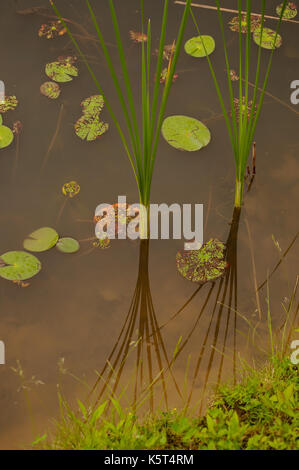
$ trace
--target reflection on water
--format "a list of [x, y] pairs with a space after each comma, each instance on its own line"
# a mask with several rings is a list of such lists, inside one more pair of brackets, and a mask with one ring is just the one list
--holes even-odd
[[149, 394], [150, 409], [154, 409], [154, 389], [156, 382], [162, 381], [163, 395], [166, 407], [168, 407], [165, 373], [169, 371], [177, 392], [181, 395], [179, 388], [171, 369], [171, 363], [169, 359], [157, 319], [151, 294], [148, 265], [149, 261], [149, 240], [140, 241], [139, 258], [138, 278], [129, 310], [116, 342], [92, 391], [97, 394], [96, 403], [100, 400], [108, 387], [112, 396], [117, 396], [116, 392], [120, 379], [129, 356], [135, 354], [136, 357], [132, 383], [130, 385], [134, 391], [132, 404], [134, 407], [144, 398], [144, 394]]
[[[286, 314], [280, 302], [288, 311], [298, 271], [298, 220], [296, 204], [298, 197], [298, 115], [268, 96], [257, 132], [257, 172], [241, 213], [232, 213], [234, 182], [234, 165], [218, 103], [206, 64], [182, 54], [178, 65], [179, 77], [173, 87], [167, 114], [185, 114], [205, 121], [212, 133], [212, 141], [208, 147], [193, 155], [176, 151], [161, 139], [152, 189], [153, 203], [204, 203], [206, 219], [205, 241], [212, 237], [227, 242], [228, 269], [225, 276], [216, 282], [198, 286], [182, 278], [176, 270], [175, 254], [183, 246], [179, 240], [153, 241], [149, 244], [115, 241], [109, 250], [92, 249], [90, 242], [82, 243], [82, 250], [74, 256], [66, 257], [54, 250], [40, 256], [44, 268], [27, 289], [19, 289], [4, 280], [0, 280], [0, 339], [6, 343], [7, 365], [0, 367], [0, 448], [11, 448], [31, 441], [32, 431], [17, 379], [10, 369], [20, 360], [28, 377], [34, 375], [46, 384], [29, 393], [37, 431], [43, 433], [49, 418], [57, 414], [57, 361], [63, 356], [68, 369], [91, 384], [95, 382], [95, 369], [101, 375], [91, 395], [94, 403], [110, 389], [118, 396], [124, 387], [131, 403], [138, 402], [147, 394], [149, 406], [177, 407], [186, 402], [198, 412], [204, 407], [211, 390], [221, 380], [236, 379], [239, 355], [249, 361], [265, 357], [258, 347], [268, 348], [267, 315], [267, 274], [269, 278], [270, 300], [273, 329], [279, 330], [284, 323]], [[5, 117], [8, 126], [19, 119], [24, 125], [17, 142], [0, 153], [0, 252], [22, 248], [23, 239], [37, 227], [54, 226], [62, 236], [73, 236], [79, 240], [93, 237], [93, 212], [100, 202], [114, 203], [119, 194], [125, 194], [130, 202], [138, 201], [138, 194], [114, 126], [98, 142], [89, 145], [78, 140], [73, 131], [73, 125], [80, 113], [80, 101], [96, 92], [85, 68], [79, 62], [79, 78], [64, 86], [59, 101], [53, 102], [40, 95], [39, 88], [45, 79], [44, 65], [61, 55], [73, 53], [67, 36], [51, 41], [37, 39], [37, 31], [47, 16], [15, 14], [14, 2], [6, 2], [2, 7], [0, 35], [1, 45], [1, 77], [9, 94], [16, 94], [21, 105]], [[289, 104], [289, 82], [298, 77], [299, 69], [295, 54], [289, 54], [298, 38], [297, 26], [284, 27], [284, 45], [276, 52], [269, 92]], [[88, 14], [80, 1], [56, 0], [65, 16], [82, 25], [84, 47], [102, 81], [102, 87], [110, 93], [111, 85], [95, 40], [86, 39], [86, 32], [93, 34]], [[128, 31], [140, 29], [139, 0], [119, 1], [115, 4], [122, 20], [121, 26], [131, 74], [136, 78], [140, 59], [138, 46], [130, 41]], [[147, 1], [145, 14], [152, 18], [153, 40], [158, 43], [161, 1]], [[222, 42], [215, 14], [203, 10], [201, 14], [206, 33], [214, 35], [217, 45]], [[75, 180], [81, 185], [80, 194], [62, 209], [65, 200], [60, 190], [64, 183]], [[104, 21], [105, 35], [113, 53], [114, 42], [106, 7], [99, 3], [97, 13]], [[65, 395], [71, 400], [86, 393], [67, 375], [64, 379]], [[179, 16], [178, 6], [171, 8], [167, 42], [172, 44]], [[39, 5], [48, 7], [48, 1], [17, 0], [19, 10]], [[217, 46], [214, 56], [218, 74], [224, 73], [223, 51]], [[298, 299], [293, 298], [290, 318], [295, 325], [298, 320]], [[253, 330], [260, 333], [260, 340], [254, 344], [247, 339]], [[232, 34], [229, 48], [233, 58], [238, 45]], [[134, 94], [136, 103], [140, 98], [137, 79]], [[188, 24], [187, 37], [194, 35], [193, 25]], [[104, 108], [104, 121], [111, 122]], [[46, 157], [46, 166], [41, 174], [41, 166]], [[17, 148], [18, 164], [14, 171]], [[117, 104], [112, 94], [112, 105]]]

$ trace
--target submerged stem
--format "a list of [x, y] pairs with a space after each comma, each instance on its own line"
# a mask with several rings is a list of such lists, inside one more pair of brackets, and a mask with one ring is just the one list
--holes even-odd
[[237, 208], [241, 208], [242, 204], [243, 196], [243, 178], [239, 180], [237, 179], [236, 178], [235, 196], [235, 207]]

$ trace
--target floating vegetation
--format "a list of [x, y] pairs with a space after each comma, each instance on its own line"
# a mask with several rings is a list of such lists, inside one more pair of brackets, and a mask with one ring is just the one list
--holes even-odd
[[74, 64], [74, 57], [69, 56], [67, 57], [61, 57], [56, 61], [47, 64], [45, 70], [46, 75], [52, 80], [56, 82], [68, 82], [73, 80], [73, 77], [78, 77], [78, 68]]
[[104, 106], [104, 99], [102, 95], [93, 95], [83, 100], [81, 103], [82, 110], [83, 114], [96, 114], [101, 112]]
[[208, 145], [211, 139], [211, 135], [209, 129], [201, 122], [193, 118], [185, 116], [170, 116], [165, 119], [162, 126], [162, 134], [165, 139], [170, 145], [179, 150], [196, 151]]
[[[293, 2], [288, 2], [283, 13], [283, 18], [288, 19], [292, 19], [296, 17], [298, 12], [296, 4]], [[279, 17], [281, 16], [283, 6], [283, 2], [276, 7], [276, 12]]]
[[[278, 48], [282, 45], [282, 39], [281, 35], [277, 34], [277, 37], [276, 35], [276, 31], [273, 30], [269, 28], [263, 28], [262, 35], [261, 34], [261, 29], [259, 28], [254, 31], [253, 36], [255, 43], [263, 48], [271, 50]], [[275, 37], [276, 37], [276, 41], [275, 42]]]
[[[241, 107], [240, 105], [240, 101], [238, 98], [234, 98], [234, 106], [237, 120], [239, 120], [240, 114], [241, 111], [242, 117], [246, 116], [249, 118], [250, 118], [252, 111], [253, 105], [253, 101], [248, 101], [247, 105], [246, 106], [245, 97], [243, 97]], [[256, 105], [253, 113], [255, 116], [257, 109]], [[232, 112], [231, 115], [232, 117]]]
[[111, 247], [111, 243], [109, 238], [107, 237], [103, 237], [105, 238], [97, 239], [99, 240], [93, 242], [93, 246], [96, 248], [105, 249], [107, 249]]
[[33, 252], [43, 252], [48, 250], [55, 246], [59, 238], [58, 233], [52, 228], [44, 227], [37, 230], [32, 233], [24, 240], [23, 245], [26, 250]]
[[55, 20], [57, 21], [50, 21], [50, 22], [46, 24], [42, 24], [38, 32], [38, 36], [41, 37], [46, 37], [46, 39], [53, 39], [59, 36], [60, 36], [64, 35], [67, 31], [63, 24], [60, 20]]
[[22, 288], [26, 288], [30, 286], [30, 283], [17, 280], [13, 280], [12, 282], [17, 285], [17, 286]]
[[[112, 205], [107, 205], [107, 209], [103, 209], [103, 216], [94, 216], [94, 223], [96, 224], [100, 221], [104, 219], [106, 220], [106, 224], [107, 230], [111, 224], [115, 231], [115, 236], [118, 232], [118, 224], [123, 225], [127, 225], [138, 216], [139, 211], [136, 208], [133, 216], [128, 214], [128, 211], [131, 205], [127, 203], [116, 203]], [[135, 230], [138, 231], [138, 227], [136, 227]]]
[[171, 61], [170, 60], [175, 52], [175, 43], [167, 45], [165, 45], [163, 51], [163, 58], [167, 60], [167, 61]]
[[80, 245], [78, 241], [72, 238], [68, 237], [64, 237], [59, 239], [56, 245], [56, 247], [60, 252], [68, 254], [72, 254], [78, 252], [80, 248]]
[[[169, 72], [168, 68], [164, 68], [161, 73], [160, 78], [160, 82], [161, 84], [165, 84], [168, 76]], [[174, 74], [172, 81], [173, 83], [177, 80], [178, 76], [178, 74]]]
[[65, 183], [62, 187], [62, 193], [70, 198], [72, 198], [76, 196], [80, 191], [80, 187], [78, 183], [75, 181], [70, 181], [72, 182]]
[[98, 115], [84, 114], [78, 119], [74, 125], [75, 132], [77, 136], [83, 140], [92, 141], [96, 140], [98, 138], [102, 135], [107, 131], [109, 127], [108, 123], [105, 123], [100, 120]]
[[18, 136], [21, 134], [23, 127], [23, 126], [22, 122], [18, 120], [13, 123], [13, 128], [12, 130], [15, 135]]
[[6, 126], [2, 125], [2, 117], [0, 114], [0, 149], [8, 147], [12, 142], [14, 138], [14, 135], [11, 129]]
[[51, 99], [57, 99], [60, 95], [61, 91], [60, 87], [57, 83], [49, 81], [44, 83], [43, 83], [40, 88], [40, 92], [45, 96]]
[[135, 42], [136, 43], [140, 43], [147, 42], [148, 38], [149, 37], [145, 34], [140, 32], [138, 32], [131, 30], [129, 33], [131, 40]]
[[89, 97], [82, 101], [81, 106], [83, 115], [78, 119], [74, 125], [75, 132], [77, 136], [83, 140], [91, 141], [95, 140], [106, 132], [109, 128], [109, 124], [105, 123], [100, 120], [100, 114], [104, 106], [104, 99], [102, 95], [94, 95]]
[[239, 77], [235, 70], [231, 69], [230, 71], [230, 75], [231, 81], [238, 81], [239, 79]]
[[[260, 28], [261, 24], [261, 17], [257, 15], [252, 14], [251, 16], [250, 25], [250, 32], [253, 32], [259, 28]], [[240, 25], [239, 16], [235, 16], [230, 20], [229, 25], [231, 30], [235, 32], [239, 32], [240, 30]], [[241, 15], [241, 33], [246, 34], [247, 32], [247, 16], [248, 15], [245, 14]]]
[[203, 35], [201, 36], [193, 37], [186, 42], [184, 48], [185, 48], [185, 52], [193, 57], [199, 58], [206, 57], [206, 55], [210, 55], [215, 49], [215, 42], [212, 36]]
[[[23, 251], [12, 251], [1, 255], [2, 262], [0, 266], [0, 277], [12, 281], [23, 281], [31, 278], [38, 274], [41, 269], [41, 264], [39, 260], [34, 256], [30, 254]], [[3, 267], [3, 261], [6, 264]]]
[[190, 281], [200, 283], [205, 283], [209, 281], [213, 281], [220, 277], [224, 274], [227, 267], [227, 263], [225, 260], [225, 245], [217, 239], [210, 239], [207, 243], [202, 246], [199, 250], [179, 251], [176, 256], [177, 269], [183, 277]]
[[6, 96], [4, 102], [0, 102], [0, 113], [5, 113], [10, 110], [14, 110], [18, 105], [18, 101], [16, 97], [17, 96], [11, 95], [13, 96]]

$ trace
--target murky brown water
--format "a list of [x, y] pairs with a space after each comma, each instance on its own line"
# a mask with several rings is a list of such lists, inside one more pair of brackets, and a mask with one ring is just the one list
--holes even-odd
[[[255, 324], [258, 318], [252, 263], [246, 220], [250, 228], [258, 286], [263, 282], [280, 259], [272, 238], [273, 234], [284, 253], [293, 241], [298, 229], [297, 211], [299, 166], [298, 157], [298, 106], [293, 106], [293, 112], [267, 96], [257, 132], [257, 174], [241, 214], [238, 233], [235, 225], [231, 226], [234, 190], [234, 173], [233, 160], [223, 119], [214, 119], [221, 112], [205, 60], [197, 61], [182, 53], [178, 67], [179, 78], [172, 89], [167, 114], [184, 114], [206, 121], [212, 133], [212, 142], [206, 149], [190, 154], [176, 151], [161, 139], [152, 188], [152, 202], [204, 203], [206, 217], [205, 240], [212, 236], [227, 241], [231, 228], [230, 257], [231, 263], [227, 278], [201, 288], [184, 280], [176, 271], [175, 254], [183, 246], [181, 241], [153, 241], [142, 251], [140, 264], [138, 242], [115, 241], [109, 250], [93, 250], [90, 242], [83, 243], [81, 251], [74, 256], [64, 256], [54, 250], [38, 255], [44, 268], [27, 289], [22, 289], [4, 280], [0, 281], [0, 338], [6, 345], [6, 366], [0, 366], [0, 448], [15, 448], [31, 441], [36, 432], [43, 432], [50, 418], [57, 414], [58, 359], [64, 356], [66, 369], [91, 384], [95, 382], [95, 369], [100, 372], [116, 343], [111, 362], [121, 373], [120, 382], [114, 377], [110, 383], [118, 385], [130, 382], [129, 395], [136, 394], [156, 376], [160, 369], [171, 365], [173, 376], [165, 372], [168, 405], [179, 407], [181, 402], [177, 389], [182, 387], [189, 356], [190, 360], [186, 397], [194, 404], [211, 385], [234, 376], [238, 354], [249, 359], [260, 354], [247, 340], [249, 328], [244, 318]], [[20, 139], [19, 161], [16, 179], [11, 179], [16, 150], [15, 143], [0, 154], [0, 240], [1, 252], [22, 248], [22, 242], [28, 233], [42, 226], [55, 226], [61, 235], [84, 239], [93, 236], [93, 224], [81, 220], [92, 220], [95, 208], [101, 202], [114, 203], [119, 195], [125, 194], [130, 202], [137, 202], [137, 192], [127, 159], [114, 126], [96, 144], [81, 143], [73, 131], [73, 124], [80, 114], [80, 101], [96, 91], [83, 64], [79, 64], [80, 74], [74, 81], [63, 85], [61, 97], [53, 102], [39, 94], [40, 84], [47, 79], [43, 71], [46, 63], [73, 51], [67, 37], [49, 41], [37, 38], [37, 29], [47, 18], [17, 15], [14, 10], [36, 6], [37, 1], [12, 1], [1, 4], [0, 30], [1, 60], [0, 78], [5, 82], [7, 94], [16, 94], [20, 104], [16, 110], [4, 116], [7, 126], [20, 119], [24, 127]], [[268, 91], [290, 105], [290, 82], [299, 78], [298, 44], [299, 25], [284, 23], [282, 30], [284, 44], [275, 54]], [[296, 241], [270, 280], [271, 311], [274, 327], [279, 328], [285, 319], [281, 303], [285, 297], [290, 297], [298, 271], [298, 247]], [[119, 0], [115, 2], [119, 14], [131, 74], [138, 77], [139, 49], [127, 36], [130, 29], [139, 30], [139, 0]], [[212, 59], [225, 80], [223, 54], [217, 20], [213, 12], [201, 11], [202, 33], [214, 35], [217, 47]], [[19, 358], [28, 379], [33, 375], [45, 383], [29, 392], [35, 427], [33, 431], [17, 376], [11, 370]], [[63, 1], [58, 3], [66, 17], [79, 22], [91, 32], [92, 28], [83, 0]], [[96, 60], [95, 68], [107, 95], [112, 88], [107, 71], [93, 43], [85, 44], [85, 51]], [[78, 197], [68, 202], [57, 225], [56, 219], [64, 201], [60, 186], [71, 180], [77, 180], [82, 188]], [[154, 41], [158, 42], [162, 1], [146, 1], [146, 14], [152, 18]], [[97, 10], [108, 42], [114, 44], [106, 3], [100, 0]], [[171, 5], [167, 42], [173, 42], [182, 9], [179, 5]], [[64, 107], [61, 126], [44, 173], [40, 169], [53, 135], [62, 103]], [[84, 389], [66, 375], [62, 381], [67, 399], [85, 395]], [[260, 292], [262, 315], [259, 344], [267, 346], [265, 287]], [[237, 63], [237, 37], [230, 33], [230, 52]], [[180, 336], [182, 340], [176, 361], [172, 365], [171, 358]], [[139, 331], [144, 331], [145, 341], [133, 347]], [[191, 22], [186, 33], [187, 38], [195, 34]], [[121, 367], [128, 347], [132, 350], [125, 365]], [[136, 77], [135, 99], [139, 99], [139, 84]], [[224, 2], [228, 8], [235, 8], [235, 1]], [[138, 385], [135, 389], [136, 363], [138, 367]], [[159, 384], [158, 393], [163, 402], [163, 389]], [[103, 117], [111, 123], [108, 113], [104, 110]], [[117, 105], [112, 93], [112, 104]]]

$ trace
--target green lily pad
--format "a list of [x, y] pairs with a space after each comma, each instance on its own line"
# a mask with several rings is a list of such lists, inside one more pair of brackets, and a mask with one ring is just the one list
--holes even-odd
[[80, 247], [80, 245], [78, 241], [72, 238], [66, 237], [58, 240], [56, 247], [61, 252], [70, 254], [79, 251]]
[[[276, 31], [273, 30], [269, 28], [263, 28], [262, 38], [261, 35], [261, 28], [259, 28], [254, 31], [253, 36], [255, 43], [263, 48], [273, 50], [271, 49], [279, 48], [282, 44], [282, 37], [278, 34], [277, 33], [277, 38], [276, 35]], [[276, 42], [275, 40], [275, 36], [276, 37]]]
[[46, 82], [41, 85], [40, 90], [41, 94], [51, 99], [57, 99], [59, 96], [61, 92], [60, 86], [57, 83], [53, 82]]
[[46, 251], [50, 249], [55, 246], [57, 242], [59, 237], [57, 233], [54, 229], [48, 227], [44, 227], [37, 230], [32, 233], [24, 240], [23, 245], [26, 250], [34, 252], [41, 252]]
[[67, 82], [71, 81], [74, 77], [78, 76], [78, 69], [71, 61], [66, 58], [66, 59], [53, 62], [47, 64], [45, 70], [46, 75], [52, 80], [56, 82]]
[[[296, 5], [292, 2], [288, 2], [285, 9], [283, 14], [283, 18], [288, 19], [292, 19], [296, 17], [298, 12], [297, 9]], [[282, 9], [283, 7], [283, 2], [276, 7], [276, 12], [279, 17], [281, 16]]]
[[101, 121], [100, 120], [98, 115], [85, 114], [79, 118], [76, 122], [74, 126], [76, 135], [83, 140], [91, 141], [95, 140], [102, 135], [108, 130], [109, 126], [108, 124]]
[[96, 114], [101, 112], [104, 106], [104, 99], [102, 95], [94, 95], [87, 98], [81, 102], [81, 106], [82, 108], [83, 114]]
[[186, 42], [184, 48], [185, 48], [185, 52], [193, 57], [199, 58], [200, 57], [206, 57], [206, 55], [210, 55], [215, 49], [215, 43], [214, 39], [210, 36], [204, 35], [201, 36], [193, 37]]
[[18, 101], [16, 97], [17, 96], [6, 96], [4, 102], [0, 103], [0, 113], [5, 113], [10, 110], [14, 110], [18, 105]]
[[227, 264], [225, 260], [225, 245], [217, 239], [210, 239], [207, 243], [202, 246], [199, 250], [179, 251], [176, 256], [176, 260], [177, 268], [181, 275], [188, 280], [199, 283], [204, 283], [209, 281], [213, 281], [220, 277], [224, 274], [227, 267]]
[[168, 117], [164, 120], [162, 127], [162, 134], [166, 141], [172, 146], [180, 150], [193, 151], [199, 150], [209, 144], [211, 137], [209, 129], [201, 122], [193, 118], [185, 116], [176, 115]]
[[12, 281], [22, 281], [31, 278], [37, 274], [41, 269], [41, 264], [39, 260], [34, 256], [28, 253], [21, 251], [11, 251], [13, 252], [8, 252], [0, 256], [3, 262], [4, 261], [6, 265], [4, 267], [0, 267], [0, 277]]
[[[13, 133], [11, 129], [3, 125], [0, 125], [0, 149], [9, 146], [12, 142], [14, 138], [14, 137]], [[1, 121], [2, 123], [2, 119], [1, 117]]]

